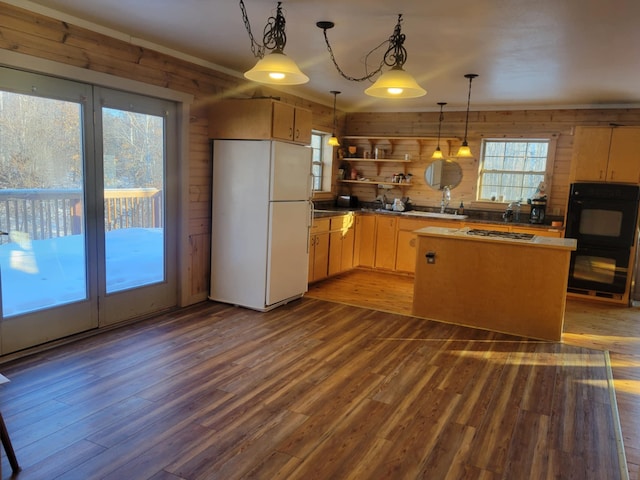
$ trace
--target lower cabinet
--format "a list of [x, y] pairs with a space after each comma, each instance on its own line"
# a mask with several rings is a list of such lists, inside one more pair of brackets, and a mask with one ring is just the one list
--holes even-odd
[[327, 217], [326, 219], [314, 219], [311, 230], [309, 242], [309, 255], [308, 278], [308, 284], [326, 278], [328, 275], [329, 253], [329, 235], [330, 223]]
[[375, 232], [376, 230], [375, 247], [375, 258], [374, 267], [380, 269], [391, 270], [395, 270], [396, 248], [396, 231], [398, 219], [396, 216], [386, 216], [382, 215], [377, 218]]
[[355, 221], [355, 239], [353, 265], [374, 268], [376, 237], [376, 215], [369, 214], [357, 215]]
[[330, 219], [329, 261], [328, 268], [328, 275], [330, 276], [352, 269], [353, 264], [355, 233], [354, 234], [355, 226], [355, 214], [351, 213], [341, 216], [337, 216]]
[[452, 228], [464, 228], [498, 230], [507, 232], [530, 233], [535, 235], [555, 237], [559, 238], [563, 236], [562, 230], [551, 228], [530, 227], [505, 223], [493, 223], [489, 224], [436, 219], [410, 218], [387, 214], [357, 214], [351, 213], [327, 218], [315, 219], [311, 230], [309, 264], [309, 283], [317, 281], [338, 274], [356, 267], [363, 267], [414, 274], [416, 265], [417, 236], [414, 231], [429, 226]]
[[428, 221], [417, 219], [408, 219], [400, 218], [398, 221], [398, 229], [396, 255], [395, 270], [400, 272], [415, 273], [416, 256], [417, 236], [414, 231], [429, 225]]

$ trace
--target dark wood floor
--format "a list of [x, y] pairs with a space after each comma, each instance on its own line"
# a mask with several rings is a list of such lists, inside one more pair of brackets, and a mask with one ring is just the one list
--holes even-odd
[[[23, 470], [16, 479], [232, 479], [236, 478], [339, 479], [489, 479], [556, 478], [609, 479], [624, 478], [605, 352], [588, 346], [533, 341], [312, 298], [317, 288], [308, 297], [265, 314], [215, 303], [207, 303], [108, 332], [2, 365], [0, 370], [12, 380], [0, 388], [0, 405]], [[10, 477], [8, 461], [2, 458], [3, 478]]]
[[[563, 344], [579, 346], [606, 351], [610, 356], [617, 402], [630, 478], [640, 480], [640, 308], [627, 308], [622, 306], [594, 301], [587, 301], [569, 298], [567, 304], [563, 337]], [[379, 309], [384, 311], [410, 314], [413, 294], [413, 278], [377, 272], [356, 270], [310, 286], [309, 296], [321, 299], [329, 299], [343, 303]]]

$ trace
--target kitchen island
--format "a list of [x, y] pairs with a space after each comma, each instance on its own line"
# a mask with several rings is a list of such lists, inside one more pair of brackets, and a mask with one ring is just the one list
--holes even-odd
[[567, 282], [571, 253], [576, 247], [576, 240], [569, 239], [483, 230], [428, 227], [416, 231], [418, 238], [414, 287], [413, 314], [419, 317], [528, 337], [556, 341], [561, 340], [565, 307]]

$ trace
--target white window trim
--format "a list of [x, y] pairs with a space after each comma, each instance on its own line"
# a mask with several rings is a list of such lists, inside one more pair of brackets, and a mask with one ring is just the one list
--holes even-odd
[[331, 197], [333, 188], [332, 175], [334, 168], [334, 148], [326, 144], [331, 133], [316, 130], [312, 130], [312, 134], [318, 135], [322, 135], [322, 160], [323, 164], [322, 175], [322, 183], [323, 189], [318, 191], [313, 190], [313, 199], [322, 199]]
[[[497, 136], [488, 136], [482, 140], [481, 152], [484, 152], [484, 143], [487, 141], [519, 141], [523, 142], [532, 141], [549, 141], [546, 167], [545, 172], [545, 180], [547, 195], [549, 197], [552, 190], [553, 175], [557, 145], [557, 134], [540, 134], [542, 135], [530, 136], [509, 135]], [[480, 208], [492, 209], [493, 208], [501, 210], [510, 202], [503, 202], [478, 199], [481, 185], [482, 174], [483, 158], [481, 158], [478, 163], [476, 191], [476, 198], [471, 204]], [[522, 202], [526, 202], [525, 198]]]

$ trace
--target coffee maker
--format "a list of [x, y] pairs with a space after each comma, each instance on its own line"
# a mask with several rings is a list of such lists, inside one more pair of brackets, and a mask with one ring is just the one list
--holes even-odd
[[534, 224], [543, 224], [545, 219], [546, 201], [547, 203], [546, 197], [542, 197], [538, 198], [530, 199], [531, 207], [530, 212], [529, 223]]

